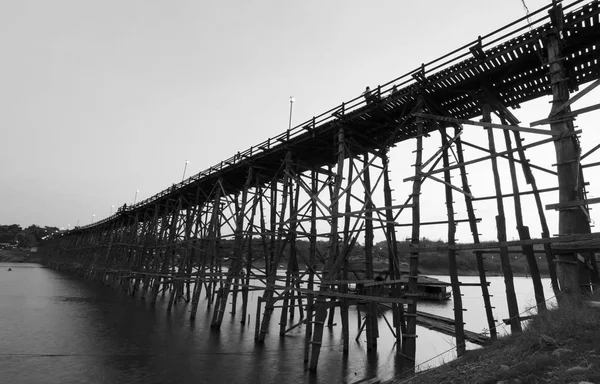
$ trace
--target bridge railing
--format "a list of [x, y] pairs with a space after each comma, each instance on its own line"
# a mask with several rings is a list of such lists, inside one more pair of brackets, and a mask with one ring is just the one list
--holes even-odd
[[[246, 150], [235, 154], [229, 158], [161, 191], [156, 194], [133, 205], [121, 209], [111, 216], [86, 226], [78, 227], [81, 229], [104, 224], [116, 217], [123, 212], [130, 212], [146, 205], [154, 202], [169, 194], [223, 170], [237, 165], [247, 158], [271, 151], [300, 136], [344, 115], [355, 111], [366, 106], [367, 102], [365, 95], [361, 94], [345, 102], [293, 127], [278, 135], [253, 146]], [[533, 31], [549, 20], [549, 15], [542, 12], [551, 8], [553, 4], [549, 4], [517, 20], [464, 45], [401, 76], [371, 90], [372, 94], [383, 100], [396, 98], [402, 95], [403, 91], [417, 83], [415, 75], [420, 73], [424, 76], [434, 74], [446, 69], [473, 55], [470, 48], [475, 47], [486, 48], [499, 45], [509, 40], [526, 29]], [[587, 4], [595, 0], [576, 0], [564, 7], [564, 11], [583, 3]], [[562, 0], [556, 1], [561, 4]]]

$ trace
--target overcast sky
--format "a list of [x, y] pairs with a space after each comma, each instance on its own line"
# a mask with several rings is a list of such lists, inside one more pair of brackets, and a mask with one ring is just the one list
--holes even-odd
[[[290, 94], [295, 96], [293, 120], [297, 124], [360, 94], [366, 85], [380, 85], [526, 14], [521, 0], [499, 1], [372, 1], [356, 0], [334, 1], [111, 1], [17, 0], [0, 2], [0, 90], [2, 142], [0, 149], [0, 224], [70, 226], [87, 224], [108, 215], [113, 205], [131, 204], [138, 189], [138, 202], [181, 180], [185, 162], [189, 160], [187, 176], [205, 169], [234, 154], [287, 129]], [[548, 116], [550, 106], [546, 100], [516, 113], [525, 123]], [[549, 1], [525, 1], [532, 12]], [[584, 150], [598, 143], [598, 136], [583, 140]], [[393, 177], [397, 183], [409, 175], [398, 171]], [[590, 123], [579, 128], [598, 131], [599, 127]], [[557, 202], [552, 195], [545, 204]], [[554, 156], [548, 153], [549, 166]], [[404, 201], [404, 195], [395, 198]]]

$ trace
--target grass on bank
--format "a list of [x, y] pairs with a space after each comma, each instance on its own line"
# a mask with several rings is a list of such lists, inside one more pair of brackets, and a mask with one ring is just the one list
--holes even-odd
[[578, 303], [561, 301], [561, 305], [544, 312], [526, 325], [523, 333], [500, 338], [494, 343], [481, 349], [469, 351], [461, 358], [437, 368], [425, 371], [409, 378], [398, 378], [389, 382], [394, 384], [473, 383], [577, 383], [581, 382], [600, 383], [600, 308], [589, 307], [584, 301], [600, 301], [600, 293]]

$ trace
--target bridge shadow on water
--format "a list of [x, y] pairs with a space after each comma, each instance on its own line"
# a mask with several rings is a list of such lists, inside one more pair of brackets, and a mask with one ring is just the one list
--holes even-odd
[[[296, 382], [311, 383], [353, 382], [366, 377], [391, 377], [394, 373], [394, 354], [382, 339], [381, 351], [365, 352], [364, 341], [350, 343], [350, 355], [343, 356], [340, 326], [326, 329], [318, 372], [312, 375], [303, 363], [304, 335], [300, 327], [280, 338], [278, 322], [274, 320], [264, 344], [254, 343], [254, 317], [242, 325], [240, 313], [223, 322], [220, 329], [210, 328], [212, 312], [206, 310], [208, 302], [202, 297], [196, 320], [189, 320], [190, 303], [177, 302], [170, 313], [166, 312], [167, 299], [160, 294], [155, 307], [137, 297], [133, 298], [120, 290], [44, 268], [20, 268], [16, 266], [9, 280], [2, 280], [0, 299], [2, 353], [0, 357], [0, 368], [7, 383], [191, 383], [255, 383]], [[251, 295], [249, 313], [254, 313], [257, 295]], [[350, 319], [357, 323], [356, 312], [351, 311]], [[299, 319], [297, 314], [290, 324]]]

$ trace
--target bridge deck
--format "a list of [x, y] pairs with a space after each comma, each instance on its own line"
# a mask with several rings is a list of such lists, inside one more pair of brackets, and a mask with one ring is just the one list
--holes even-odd
[[[551, 94], [544, 42], [545, 36], [552, 31], [548, 16], [543, 14], [528, 25], [516, 22], [487, 36], [488, 40], [478, 40], [450, 53], [453, 57], [440, 65], [437, 60], [373, 90], [373, 102], [368, 103], [362, 96], [351, 100], [256, 146], [234, 156], [202, 172], [135, 205], [127, 210], [151, 208], [158, 200], [166, 200], [175, 195], [188, 194], [191, 200], [198, 184], [208, 192], [220, 177], [229, 192], [241, 191], [249, 166], [260, 169], [263, 176], [276, 175], [289, 149], [294, 153], [294, 162], [301, 171], [333, 165], [337, 158], [333, 149], [335, 127], [343, 124], [349, 142], [355, 145], [349, 152], [358, 153], [369, 152], [416, 136], [416, 124], [410, 118], [419, 95], [424, 97], [430, 113], [445, 113], [455, 118], [466, 119], [481, 115], [479, 90], [483, 87], [506, 107], [518, 108], [521, 103]], [[600, 7], [598, 1], [589, 2], [579, 8], [573, 9], [581, 0], [564, 8], [571, 11], [565, 14], [565, 59], [570, 89], [575, 90], [582, 84], [600, 78], [600, 50], [598, 44], [600, 40]], [[102, 225], [112, 218], [108, 218], [87, 226]], [[515, 30], [507, 31], [510, 25]], [[525, 29], [525, 33], [515, 35]], [[541, 13], [546, 7], [535, 13]]]

